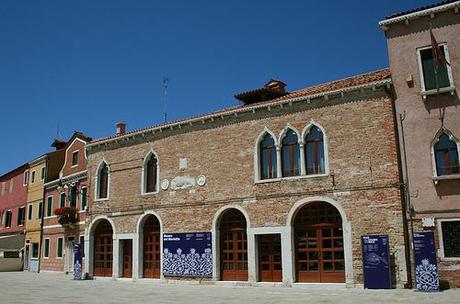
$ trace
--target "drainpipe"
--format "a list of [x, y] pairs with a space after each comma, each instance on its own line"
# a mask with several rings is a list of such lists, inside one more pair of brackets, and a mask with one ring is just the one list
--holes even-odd
[[48, 157], [47, 155], [45, 162], [45, 169], [46, 167], [45, 174], [45, 178], [43, 182], [42, 204], [42, 215], [40, 221], [40, 235], [39, 250], [38, 267], [38, 271], [36, 272], [40, 273], [41, 267], [42, 252], [43, 244], [43, 231], [45, 212], [45, 201], [46, 197], [45, 188], [44, 184], [45, 185], [47, 178], [48, 170]]

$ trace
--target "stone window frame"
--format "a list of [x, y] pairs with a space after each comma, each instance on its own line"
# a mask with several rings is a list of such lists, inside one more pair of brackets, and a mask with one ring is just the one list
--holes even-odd
[[[64, 253], [64, 237], [57, 237], [56, 240], [56, 259], [59, 260], [63, 259]], [[59, 257], [59, 239], [63, 240], [62, 241], [61, 251], [61, 255]]]
[[[329, 150], [328, 137], [326, 132], [322, 125], [312, 120], [304, 127], [304, 128], [300, 134], [297, 129], [288, 123], [283, 129], [278, 137], [267, 127], [265, 126], [263, 131], [258, 136], [255, 143], [254, 152], [254, 179], [256, 184], [260, 183], [273, 182], [284, 180], [294, 180], [308, 178], [324, 177], [329, 176], [330, 172], [329, 161]], [[306, 174], [306, 162], [304, 148], [305, 138], [309, 131], [314, 126], [320, 129], [323, 135], [324, 163], [325, 170], [324, 173], [316, 174]], [[280, 143], [289, 128], [298, 134], [299, 142], [300, 158], [301, 174], [297, 176], [282, 177], [281, 152], [281, 147]], [[261, 179], [260, 164], [260, 143], [266, 134], [270, 134], [275, 142], [277, 157], [277, 177], [269, 179]]]
[[283, 167], [282, 160], [283, 160], [282, 153], [283, 144], [283, 140], [289, 130], [291, 130], [296, 134], [299, 146], [299, 156], [300, 174], [296, 176], [283, 176], [283, 172], [279, 173], [282, 178], [292, 177], [296, 177], [300, 176], [305, 175], [305, 170], [304, 147], [304, 143], [302, 134], [294, 127], [289, 124], [287, 124], [285, 128], [280, 133], [278, 141], [280, 146], [280, 158], [281, 162], [280, 163], [281, 171], [282, 171]]
[[[81, 187], [79, 192], [80, 194], [80, 213], [85, 212], [88, 207], [88, 187], [86, 185]], [[86, 198], [86, 204], [84, 209], [83, 207], [83, 197], [84, 197], [83, 193], [84, 193], [83, 189], [86, 189], [86, 195], [85, 200]]]
[[[50, 195], [46, 196], [46, 212], [44, 212], [44, 219], [46, 219], [55, 217], [57, 216], [53, 215], [54, 213], [54, 197], [51, 193]], [[49, 207], [48, 203], [51, 202], [51, 209], [47, 208]], [[49, 213], [50, 215], [47, 214]], [[51, 201], [50, 199], [51, 197]], [[49, 211], [51, 212], [48, 212]]]
[[[50, 257], [51, 241], [51, 239], [49, 238], [44, 238], [43, 245], [43, 259], [47, 259], [47, 261]], [[45, 255], [45, 254], [48, 250], [48, 255]], [[47, 244], [47, 239], [48, 241], [48, 246], [46, 246]]]
[[[106, 201], [109, 200], [110, 196], [110, 192], [111, 174], [111, 168], [108, 162], [107, 162], [104, 157], [99, 163], [96, 170], [95, 179], [94, 196], [95, 198], [94, 202]], [[99, 198], [99, 176], [103, 165], [104, 163], [107, 167], [108, 171], [108, 175], [107, 180], [108, 178], [107, 185], [107, 197], [103, 198]]]
[[23, 176], [23, 186], [27, 186], [29, 181], [29, 170], [25, 170], [27, 171], [24, 171]]
[[[421, 51], [433, 48], [430, 44], [427, 46], [420, 47], [416, 49], [418, 69], [420, 82], [421, 95], [425, 96], [427, 95], [431, 95], [446, 92], [452, 92], [452, 95], [455, 89], [452, 72], [451, 66], [447, 65], [447, 70], [450, 83], [450, 87], [441, 88], [439, 90], [425, 90], [425, 82], [423, 74], [423, 68], [421, 58]], [[449, 52], [448, 50], [447, 43], [443, 42], [444, 43], [438, 43], [439, 46], [444, 48], [445, 59], [450, 62]]]
[[71, 168], [74, 168], [78, 166], [79, 149], [72, 151]]
[[444, 242], [442, 230], [442, 223], [444, 222], [459, 221], [460, 223], [460, 218], [446, 218], [442, 219], [437, 219], [437, 225], [439, 244], [439, 258], [444, 261], [460, 261], [460, 256], [458, 257], [445, 257], [444, 248]]
[[[149, 195], [156, 194], [160, 192], [160, 161], [157, 153], [152, 149], [146, 154], [146, 155], [143, 160], [141, 174], [141, 195]], [[147, 163], [152, 155], [156, 158], [157, 162], [156, 165], [156, 176], [155, 191], [151, 192], [146, 192], [146, 170], [145, 170]]]
[[433, 179], [436, 184], [439, 180], [446, 179], [460, 179], [460, 174], [442, 175], [443, 176], [438, 175], [437, 170], [436, 161], [436, 157], [434, 149], [435, 144], [438, 142], [441, 135], [444, 134], [448, 135], [450, 140], [454, 141], [457, 145], [457, 152], [460, 158], [460, 140], [454, 136], [452, 132], [449, 130], [445, 128], [441, 128], [436, 134], [436, 135], [431, 143], [430, 152], [431, 150], [432, 169]]

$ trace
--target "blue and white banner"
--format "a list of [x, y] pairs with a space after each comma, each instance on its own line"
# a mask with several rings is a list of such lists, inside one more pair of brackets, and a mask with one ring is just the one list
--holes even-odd
[[388, 235], [366, 235], [361, 238], [362, 244], [362, 249], [364, 272], [364, 287], [371, 289], [387, 289], [391, 288], [391, 274], [389, 254], [389, 239]]
[[203, 277], [212, 277], [212, 240], [210, 232], [194, 232], [192, 233], [185, 233], [163, 234], [163, 276], [169, 276]]
[[413, 232], [414, 257], [416, 270], [416, 290], [418, 291], [431, 292], [440, 290], [438, 273], [435, 241], [433, 232]]
[[73, 271], [74, 276], [74, 280], [81, 280], [82, 276], [82, 260], [81, 249], [80, 244], [75, 244], [74, 247], [74, 273]]

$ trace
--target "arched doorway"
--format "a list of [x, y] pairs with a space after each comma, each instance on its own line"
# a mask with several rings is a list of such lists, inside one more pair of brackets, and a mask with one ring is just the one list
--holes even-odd
[[143, 228], [143, 277], [148, 278], [160, 278], [161, 261], [160, 240], [160, 223], [158, 219], [153, 215], [148, 215], [144, 221]]
[[340, 283], [345, 282], [345, 269], [344, 248], [342, 224], [342, 219], [338, 210], [331, 204], [324, 202], [312, 202], [300, 209], [295, 216], [294, 225], [295, 259], [296, 277], [298, 282], [317, 282]]
[[248, 267], [247, 244], [247, 225], [245, 217], [238, 209], [228, 209], [222, 216], [220, 220], [219, 230], [220, 232], [220, 254], [221, 280], [228, 281], [248, 281]]
[[113, 250], [113, 230], [111, 225], [109, 221], [105, 220], [101, 220], [97, 225], [94, 231], [94, 250], [93, 255], [94, 259], [93, 274], [95, 276], [101, 276], [110, 277], [112, 276]]

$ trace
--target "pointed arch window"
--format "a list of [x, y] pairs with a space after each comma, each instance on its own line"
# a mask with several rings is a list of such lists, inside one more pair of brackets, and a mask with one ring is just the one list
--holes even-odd
[[97, 188], [98, 192], [97, 193], [97, 198], [100, 199], [104, 199], [108, 198], [108, 191], [109, 173], [109, 169], [106, 163], [105, 162], [100, 166], [97, 179], [98, 183]]
[[144, 193], [150, 193], [155, 192], [157, 191], [158, 179], [157, 168], [158, 170], [158, 162], [156, 157], [152, 152], [147, 158], [145, 163], [144, 170]]
[[263, 138], [259, 145], [259, 149], [260, 155], [259, 154], [260, 164], [260, 179], [271, 179], [277, 177], [277, 154], [276, 149], [275, 142], [272, 136], [268, 132]]
[[308, 132], [305, 138], [305, 150], [306, 172], [307, 175], [320, 174], [325, 174], [325, 163], [324, 140], [324, 135], [320, 128], [316, 126], [312, 126]]
[[300, 175], [301, 170], [300, 169], [300, 152], [299, 148], [298, 137], [296, 133], [289, 128], [282, 140], [281, 156], [282, 162], [282, 177], [296, 176]]
[[434, 145], [434, 152], [437, 176], [459, 174], [459, 164], [458, 147], [456, 141], [452, 140], [450, 136], [443, 131], [438, 138], [438, 141]]

